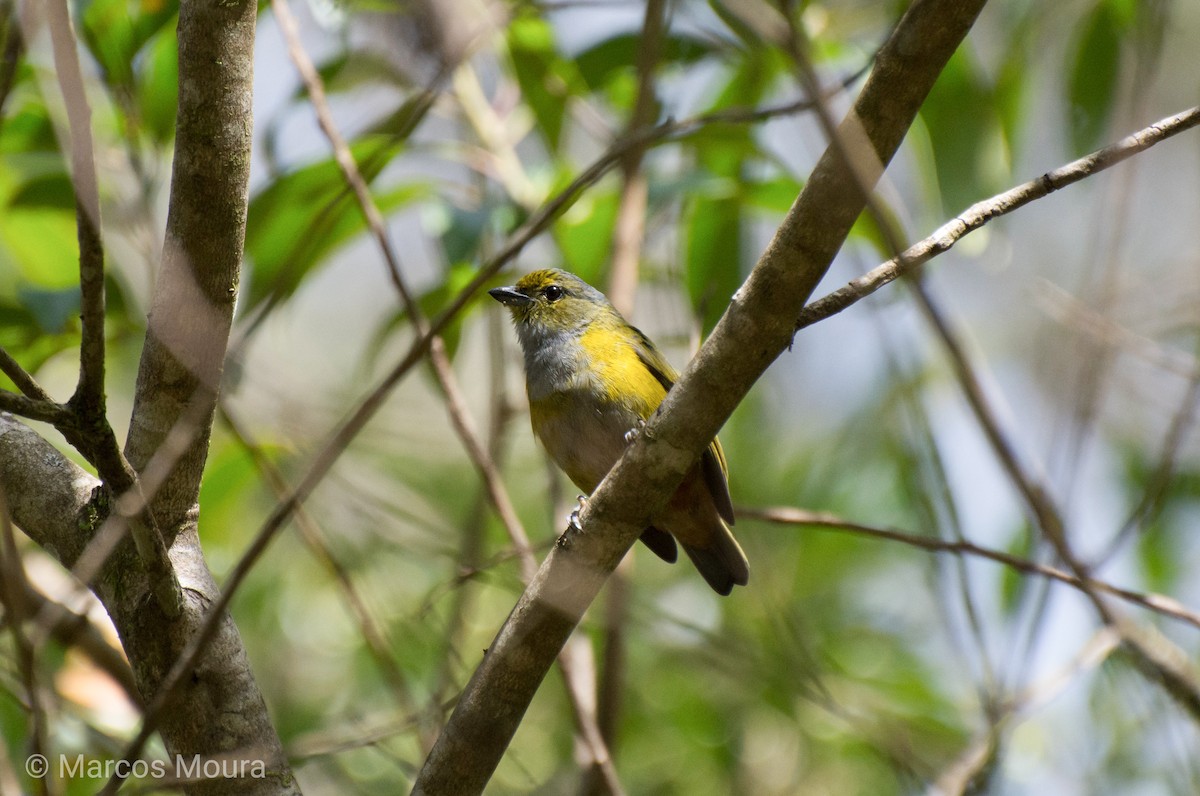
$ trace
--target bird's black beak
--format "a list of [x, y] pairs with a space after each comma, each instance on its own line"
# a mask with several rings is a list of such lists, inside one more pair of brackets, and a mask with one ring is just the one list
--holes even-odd
[[507, 306], [523, 306], [532, 302], [532, 298], [516, 290], [512, 286], [495, 288], [488, 291], [489, 295], [501, 303]]

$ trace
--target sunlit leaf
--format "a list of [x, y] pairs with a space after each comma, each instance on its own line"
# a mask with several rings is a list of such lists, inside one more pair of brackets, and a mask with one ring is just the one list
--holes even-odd
[[[0, 215], [0, 259], [11, 262], [26, 281], [35, 286], [46, 289], [57, 289], [78, 284], [78, 250], [76, 242], [76, 219], [73, 205], [64, 208], [65, 202], [56, 201], [50, 204], [8, 205]], [[0, 170], [0, 196], [3, 196], [5, 176]]]
[[514, 74], [521, 88], [523, 98], [535, 115], [538, 128], [552, 151], [558, 149], [568, 97], [579, 92], [581, 81], [573, 63], [562, 58], [555, 45], [552, 27], [543, 19], [530, 15], [522, 15], [511, 21], [508, 30], [508, 47]]
[[[247, 308], [253, 308], [270, 295], [276, 300], [289, 298], [312, 268], [322, 263], [331, 251], [365, 228], [363, 216], [336, 163], [330, 159], [300, 169], [276, 180], [251, 200], [247, 225], [246, 248], [251, 268], [251, 286], [245, 298]], [[352, 151], [366, 179], [371, 180], [381, 171], [389, 155], [399, 145], [392, 136], [369, 136], [352, 145]], [[424, 194], [425, 190], [421, 185], [409, 185], [374, 196], [382, 213], [396, 209]]]

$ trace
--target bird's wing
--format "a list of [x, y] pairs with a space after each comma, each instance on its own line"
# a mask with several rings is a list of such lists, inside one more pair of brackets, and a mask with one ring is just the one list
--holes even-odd
[[[707, 486], [720, 516], [730, 525], [734, 525], [734, 512], [727, 481], [727, 466], [724, 454], [718, 439], [714, 438], [701, 457], [701, 468]], [[632, 327], [634, 333], [635, 349], [641, 361], [665, 390], [669, 391], [677, 379], [679, 375], [649, 339], [638, 329]]]

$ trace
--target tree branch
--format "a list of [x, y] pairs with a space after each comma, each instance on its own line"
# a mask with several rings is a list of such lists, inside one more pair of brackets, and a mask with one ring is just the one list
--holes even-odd
[[[192, 783], [189, 793], [295, 793], [296, 787], [233, 622], [221, 613], [202, 651], [189, 664], [186, 686], [175, 691], [165, 687], [167, 673], [201, 625], [207, 609], [219, 600], [219, 592], [205, 563], [196, 532], [199, 485], [204, 466], [237, 289], [244, 238], [251, 137], [252, 60], [257, 4], [249, 0], [182, 0], [179, 17], [179, 106], [167, 231], [136, 388], [126, 454], [133, 469], [158, 486], [133, 501], [147, 500], [170, 551], [171, 571], [184, 586], [181, 616], [174, 620], [147, 597], [156, 587], [144, 577], [128, 543], [117, 547], [93, 586], [117, 627], [148, 708], [142, 727], [157, 726], [171, 755], [231, 758], [261, 762], [265, 776]], [[67, 566], [73, 566], [96, 522], [73, 534], [74, 557], [56, 551]], [[157, 462], [165, 466], [162, 473], [146, 473]]]
[[[801, 307], [827, 269], [866, 202], [861, 190], [833, 149], [827, 149], [770, 245], [713, 333], [654, 416], [588, 501], [580, 520], [584, 531], [566, 531], [505, 623], [470, 682], [418, 778], [414, 793], [480, 793], [496, 767], [547, 669], [603, 583], [648, 522], [655, 509], [668, 498], [689, 467], [762, 372], [788, 345]], [[896, 150], [936, 78], [973, 23], [983, 4], [980, 0], [916, 0], [878, 56], [875, 70], [839, 131], [855, 156], [866, 154], [872, 185]]]
[[846, 532], [856, 535], [896, 542], [931, 552], [973, 556], [990, 560], [1024, 573], [1042, 577], [1068, 585], [1080, 590], [1089, 589], [1111, 595], [1137, 606], [1183, 622], [1200, 629], [1200, 614], [1188, 608], [1173, 598], [1162, 594], [1137, 592], [1094, 578], [1083, 579], [1078, 575], [1058, 568], [1045, 565], [1001, 551], [980, 546], [965, 540], [947, 540], [858, 523], [829, 514], [785, 507], [753, 509], [738, 508], [738, 516], [783, 525], [802, 526]]
[[71, 175], [76, 203], [77, 231], [80, 255], [80, 275], [82, 332], [79, 381], [73, 402], [93, 421], [106, 423], [104, 387], [105, 357], [104, 321], [105, 312], [104, 253], [101, 237], [100, 204], [90, 123], [91, 113], [85, 90], [66, 0], [50, 0], [45, 6], [53, 49], [55, 69], [67, 113], [72, 170]]
[[1200, 107], [1194, 107], [1163, 119], [1111, 145], [990, 198], [976, 203], [924, 239], [907, 248], [904, 252], [837, 290], [807, 305], [799, 315], [796, 325], [797, 331], [841, 312], [882, 287], [953, 247], [960, 239], [991, 221], [1014, 211], [1051, 193], [1113, 166], [1165, 140], [1200, 124]]

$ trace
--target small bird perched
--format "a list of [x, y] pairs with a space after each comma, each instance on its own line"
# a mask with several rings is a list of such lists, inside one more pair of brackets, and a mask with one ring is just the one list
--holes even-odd
[[[679, 375], [644, 334], [624, 320], [603, 294], [572, 274], [555, 268], [529, 273], [512, 286], [493, 289], [488, 294], [509, 308], [524, 356], [532, 429], [557, 464], [580, 489], [590, 494], [622, 455], [629, 432], [640, 427], [660, 404]], [[662, 559], [672, 564], [677, 558], [676, 539], [710, 586], [722, 596], [749, 580], [748, 560], [726, 524], [733, 525], [734, 514], [726, 480], [726, 463], [720, 443], [715, 438], [640, 539]]]

